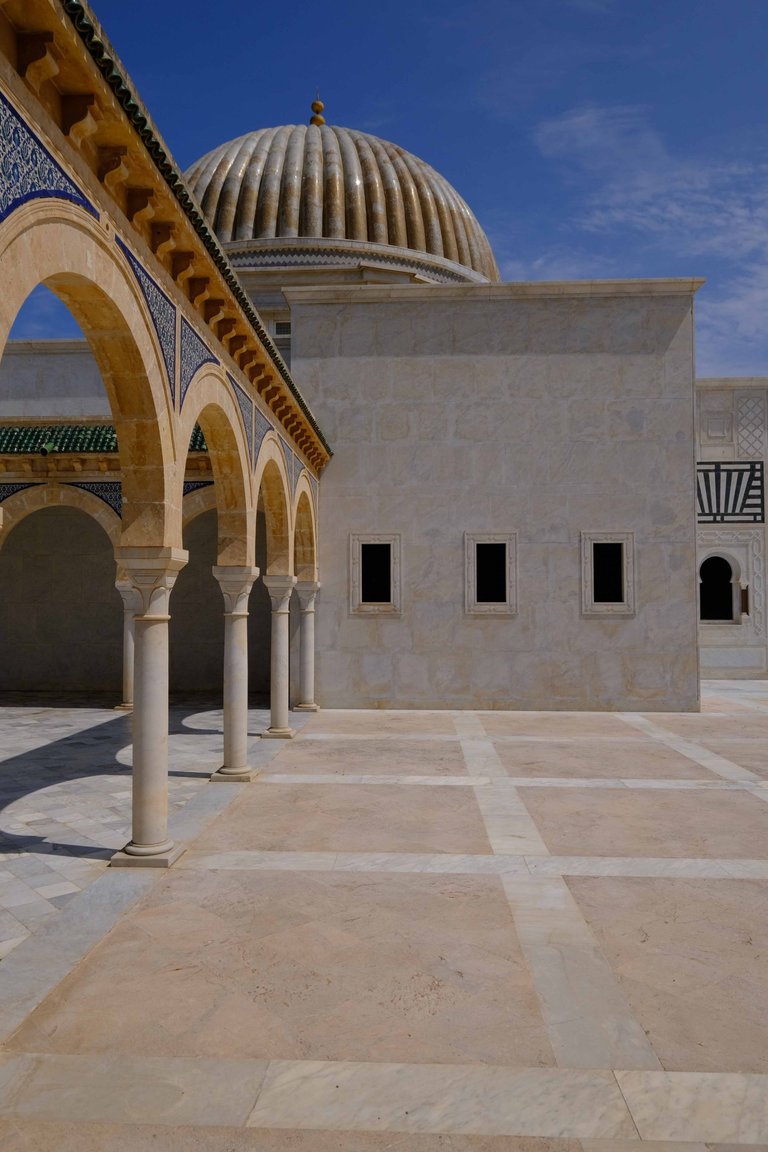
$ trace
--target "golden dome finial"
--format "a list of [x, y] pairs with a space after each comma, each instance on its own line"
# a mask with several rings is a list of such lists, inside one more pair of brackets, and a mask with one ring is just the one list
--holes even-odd
[[311, 108], [313, 115], [310, 120], [310, 125], [321, 126], [325, 125], [326, 121], [322, 114], [324, 110], [324, 105], [319, 96], [319, 91], [311, 105]]

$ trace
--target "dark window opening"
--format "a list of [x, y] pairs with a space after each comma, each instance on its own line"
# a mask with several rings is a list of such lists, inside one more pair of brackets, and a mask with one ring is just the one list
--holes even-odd
[[279, 337], [291, 337], [291, 321], [276, 321], [275, 326], [275, 335]]
[[700, 620], [705, 621], [733, 621], [733, 596], [732, 585], [733, 573], [730, 563], [722, 557], [714, 556], [705, 559], [700, 568]]
[[506, 603], [508, 597], [507, 576], [507, 547], [505, 543], [476, 543], [476, 603]]
[[625, 599], [624, 580], [624, 545], [620, 542], [594, 542], [593, 547], [593, 600], [594, 604], [605, 603], [623, 603]]
[[390, 543], [362, 543], [360, 547], [361, 589], [361, 603], [391, 603], [392, 597], [391, 548]]

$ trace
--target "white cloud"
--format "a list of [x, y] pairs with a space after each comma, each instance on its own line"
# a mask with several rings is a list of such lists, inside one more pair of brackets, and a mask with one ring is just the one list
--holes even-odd
[[698, 307], [700, 368], [708, 374], [759, 374], [768, 371], [768, 162], [766, 142], [760, 139], [749, 152], [736, 153], [724, 149], [721, 155], [675, 155], [649, 121], [648, 110], [641, 106], [606, 106], [585, 105], [537, 125], [533, 138], [542, 155], [560, 168], [561, 180], [573, 189], [573, 202], [563, 230], [608, 243], [614, 242], [626, 260], [633, 244], [645, 264], [678, 265], [686, 273], [709, 277]]

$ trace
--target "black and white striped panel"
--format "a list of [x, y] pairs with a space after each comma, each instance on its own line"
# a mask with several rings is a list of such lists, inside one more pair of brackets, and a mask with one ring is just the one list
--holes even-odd
[[697, 477], [698, 523], [759, 523], [764, 521], [763, 461], [746, 461], [742, 462], [706, 462], [697, 464]]

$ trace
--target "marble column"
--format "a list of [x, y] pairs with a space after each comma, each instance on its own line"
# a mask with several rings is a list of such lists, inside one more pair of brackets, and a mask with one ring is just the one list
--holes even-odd
[[289, 606], [291, 593], [297, 581], [295, 576], [276, 575], [264, 577], [264, 583], [269, 593], [272, 607], [270, 688], [271, 718], [269, 729], [262, 734], [262, 738], [290, 738], [295, 734], [289, 725]]
[[141, 597], [128, 579], [121, 577], [116, 582], [116, 587], [121, 597], [123, 604], [123, 659], [122, 682], [122, 703], [116, 707], [121, 710], [131, 711], [133, 707], [134, 695], [134, 662], [135, 628], [134, 621], [136, 613], [141, 610]]
[[248, 710], [248, 600], [252, 586], [259, 573], [259, 568], [247, 566], [215, 566], [212, 571], [221, 588], [225, 603], [224, 628], [223, 720], [224, 734], [224, 761], [222, 766], [211, 778], [214, 782], [249, 782], [253, 776], [247, 766]]
[[315, 597], [321, 585], [316, 581], [297, 581], [296, 590], [300, 606], [300, 678], [299, 703], [295, 705], [295, 710], [317, 712], [318, 707], [314, 700], [315, 658]]
[[132, 840], [110, 861], [113, 866], [144, 865], [168, 867], [184, 849], [174, 845], [168, 834], [168, 647], [169, 597], [178, 573], [188, 560], [186, 551], [168, 548], [121, 548], [117, 550], [117, 561], [139, 597], [139, 609], [134, 619], [134, 682], [132, 808]]

